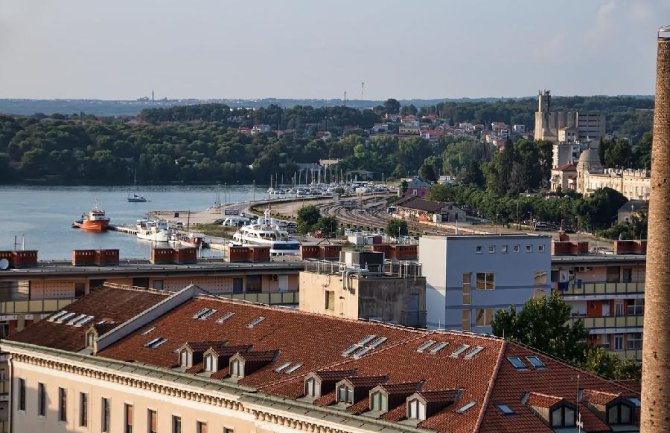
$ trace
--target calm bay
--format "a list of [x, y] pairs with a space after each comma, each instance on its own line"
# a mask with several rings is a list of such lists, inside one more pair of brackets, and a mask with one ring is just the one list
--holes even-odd
[[[237, 185], [233, 186], [212, 185], [208, 186], [161, 186], [139, 187], [137, 193], [147, 198], [147, 202], [132, 203], [127, 201], [129, 187], [67, 186], [0, 186], [0, 250], [27, 249], [38, 251], [38, 260], [70, 260], [73, 249], [119, 249], [121, 259], [146, 259], [150, 257], [151, 243], [138, 239], [134, 236], [118, 232], [92, 233], [71, 228], [72, 222], [97, 205], [105, 210], [113, 225], [135, 225], [137, 219], [145, 217], [148, 212], [157, 210], [202, 211], [218, 203], [229, 203], [261, 198], [265, 191], [257, 188], [255, 193], [252, 186]], [[221, 256], [217, 251], [203, 250], [203, 256]]]

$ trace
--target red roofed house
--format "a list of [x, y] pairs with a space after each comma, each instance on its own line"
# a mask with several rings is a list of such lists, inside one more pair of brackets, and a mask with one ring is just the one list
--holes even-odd
[[[1, 350], [10, 356], [11, 374], [10, 420], [12, 432], [189, 432], [246, 433], [293, 432], [352, 433], [375, 432], [435, 432], [450, 433], [573, 432], [581, 419], [584, 432], [638, 432], [640, 391], [601, 378], [520, 345], [492, 337], [454, 332], [419, 330], [366, 321], [344, 319], [221, 299], [191, 285], [176, 293], [165, 295], [133, 290], [101, 288], [67, 307], [76, 314], [86, 314], [85, 320], [60, 320], [70, 312], [59, 312], [1, 342]], [[128, 310], [126, 314], [118, 308], [127, 301]]]

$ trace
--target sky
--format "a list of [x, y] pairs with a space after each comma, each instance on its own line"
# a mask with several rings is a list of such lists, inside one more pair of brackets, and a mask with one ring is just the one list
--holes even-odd
[[659, 26], [670, 24], [670, 0], [423, 0], [419, 1], [377, 0], [133, 0], [94, 1], [88, 0], [0, 0], [0, 98], [67, 99], [99, 99], [130, 100], [154, 94], [159, 99], [247, 99], [270, 98], [320, 99], [343, 98], [345, 91], [348, 99], [409, 99], [507, 97], [533, 96], [541, 89], [550, 89], [553, 95], [588, 95], [653, 94], [655, 85], [656, 36]]

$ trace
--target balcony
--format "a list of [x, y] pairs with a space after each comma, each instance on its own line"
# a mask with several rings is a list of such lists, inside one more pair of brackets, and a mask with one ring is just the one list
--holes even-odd
[[583, 298], [593, 297], [593, 299], [603, 299], [607, 298], [611, 295], [621, 295], [644, 294], [645, 282], [629, 282], [625, 283], [605, 282], [584, 282], [577, 284], [573, 281], [561, 283], [553, 283], [556, 290], [564, 297], [585, 297]]
[[[599, 334], [617, 332], [640, 332], [643, 325], [643, 315], [638, 315], [636, 316], [597, 317], [587, 317], [570, 319], [570, 323], [573, 324], [578, 320], [582, 320], [585, 326], [590, 332], [590, 334]], [[638, 330], [634, 328], [640, 328]]]
[[77, 299], [72, 298], [68, 298], [66, 299], [50, 299], [28, 300], [8, 300], [0, 302], [0, 315], [27, 314], [34, 314], [54, 312], [64, 308]]
[[281, 292], [261, 293], [218, 294], [216, 295], [219, 297], [238, 300], [243, 300], [270, 305], [298, 305], [299, 301], [299, 291], [279, 291]]

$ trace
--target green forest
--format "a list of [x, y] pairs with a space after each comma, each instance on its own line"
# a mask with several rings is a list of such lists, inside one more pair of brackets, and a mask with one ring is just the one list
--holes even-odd
[[[341, 159], [339, 170], [368, 170], [379, 180], [419, 174], [431, 181], [441, 174], [456, 175], [466, 183], [489, 188], [499, 195], [541, 189], [548, 176], [551, 150], [546, 143], [518, 140], [498, 152], [474, 138], [442, 138], [435, 143], [418, 138], [400, 139], [393, 134], [398, 125], [391, 125], [387, 135], [370, 135], [369, 130], [375, 123], [384, 122], [385, 114], [437, 115], [450, 124], [466, 121], [485, 124], [495, 121], [524, 124], [531, 130], [536, 101], [529, 98], [473, 102], [446, 102], [430, 106], [402, 105], [393, 98], [371, 108], [293, 106], [285, 109], [275, 105], [255, 109], [231, 108], [223, 104], [205, 104], [145, 109], [138, 116], [100, 117], [82, 113], [26, 116], [0, 115], [0, 183], [26, 183], [108, 185], [131, 184], [135, 179], [139, 184], [202, 183], [268, 183], [271, 175], [292, 179], [299, 163], [313, 163], [326, 158]], [[608, 129], [618, 137], [601, 145], [603, 162], [615, 161], [617, 166], [648, 167], [648, 153], [653, 99], [631, 97], [554, 97], [554, 109], [601, 111], [607, 116]], [[239, 130], [263, 123], [281, 132], [250, 135]]]

